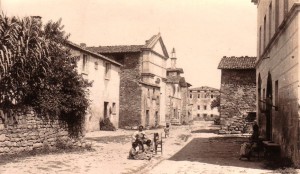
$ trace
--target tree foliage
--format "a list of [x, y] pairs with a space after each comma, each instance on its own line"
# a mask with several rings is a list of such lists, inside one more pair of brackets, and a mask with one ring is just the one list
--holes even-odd
[[41, 115], [53, 118], [59, 117], [62, 120], [67, 123], [71, 133], [78, 134], [83, 123], [85, 112], [89, 103], [86, 98], [87, 88], [90, 84], [79, 75], [76, 70], [76, 61], [71, 58], [70, 51], [65, 45], [68, 41], [69, 36], [65, 33], [61, 24], [61, 20], [54, 22], [50, 21], [43, 26], [40, 18], [26, 17], [21, 19], [14, 17], [7, 17], [1, 14], [0, 19], [0, 79], [0, 103], [2, 107], [7, 108], [25, 106], [29, 106], [33, 108]]
[[220, 105], [220, 96], [217, 96], [211, 103], [211, 107], [212, 109], [216, 107], [217, 107], [219, 111]]

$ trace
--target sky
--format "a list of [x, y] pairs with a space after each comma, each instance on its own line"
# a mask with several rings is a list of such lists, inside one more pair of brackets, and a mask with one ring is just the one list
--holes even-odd
[[[41, 16], [44, 23], [49, 20], [56, 21], [61, 18], [66, 32], [71, 34], [70, 40], [78, 44], [85, 43], [89, 46], [122, 45], [141, 45], [152, 36], [160, 32], [165, 45], [170, 55], [173, 47], [176, 49], [177, 65], [178, 68], [183, 68], [186, 81], [193, 85], [192, 87], [208, 86], [216, 88], [220, 88], [221, 71], [217, 68], [220, 61], [223, 56], [256, 56], [256, 41], [257, 37], [256, 20], [256, 6], [249, 0], [0, 0], [3, 12], [9, 16]], [[168, 60], [168, 67], [170, 64], [170, 60]]]

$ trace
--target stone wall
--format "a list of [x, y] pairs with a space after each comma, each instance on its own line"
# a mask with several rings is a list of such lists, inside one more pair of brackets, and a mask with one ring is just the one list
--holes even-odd
[[19, 110], [8, 116], [8, 114], [2, 115], [0, 121], [0, 155], [7, 154], [11, 154], [18, 153], [24, 151], [30, 151], [35, 149], [50, 148], [52, 147], [55, 148], [58, 142], [62, 142], [62, 141], [71, 143], [71, 145], [80, 146], [84, 146], [84, 142], [80, 140], [81, 141], [76, 141], [69, 138], [67, 128], [61, 124], [60, 124], [58, 120], [50, 121], [44, 120], [39, 117], [31, 110], [23, 112]]
[[220, 107], [220, 115], [222, 130], [227, 131], [231, 130], [236, 133], [240, 133], [243, 129], [243, 125], [245, 125], [245, 120], [244, 118], [247, 112], [256, 112], [256, 106], [255, 102], [256, 98], [256, 73], [255, 69], [252, 70], [222, 70], [221, 86]]
[[160, 113], [160, 90], [158, 87], [154, 87], [145, 85], [143, 85], [142, 90], [142, 104], [141, 102], [142, 109], [141, 118], [142, 116], [142, 121], [141, 123], [144, 127], [149, 128], [155, 127], [159, 125]]
[[188, 98], [188, 87], [183, 87], [181, 88], [182, 100], [182, 122], [186, 124], [189, 123], [191, 122], [189, 121], [192, 121], [191, 113], [190, 115], [188, 114], [192, 112], [190, 111], [188, 105], [189, 105]]
[[142, 97], [142, 88], [140, 83], [139, 85], [139, 80], [141, 80], [141, 75], [140, 71], [141, 71], [140, 53], [133, 53], [129, 54], [125, 54], [124, 57], [124, 63], [122, 69], [121, 67], [120, 79], [121, 77], [120, 84], [120, 103], [119, 126], [120, 128], [131, 127], [136, 126], [142, 123], [141, 117], [142, 107], [141, 109]]

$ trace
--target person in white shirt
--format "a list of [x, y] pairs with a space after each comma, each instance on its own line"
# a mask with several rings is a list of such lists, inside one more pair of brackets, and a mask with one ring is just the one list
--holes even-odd
[[144, 150], [144, 144], [146, 144], [149, 148], [151, 144], [151, 140], [147, 138], [145, 131], [144, 132], [143, 127], [141, 124], [138, 128], [138, 131], [134, 132], [133, 136], [132, 137], [132, 142], [133, 142], [137, 143], [142, 150], [143, 152]]

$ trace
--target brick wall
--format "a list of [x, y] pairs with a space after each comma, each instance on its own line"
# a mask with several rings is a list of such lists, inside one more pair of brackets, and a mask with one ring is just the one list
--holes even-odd
[[124, 57], [124, 64], [122, 68], [121, 67], [120, 80], [120, 107], [119, 122], [119, 126], [122, 128], [136, 126], [142, 123], [141, 116], [142, 91], [141, 85], [137, 82], [141, 79], [140, 67], [141, 69], [140, 54], [138, 53], [133, 53], [129, 54], [125, 54]]
[[256, 74], [255, 70], [222, 70], [221, 86], [220, 107], [220, 114], [222, 129], [228, 130], [241, 131], [245, 122], [243, 117], [248, 112], [252, 112], [256, 110], [255, 99], [256, 101]]
[[38, 149], [55, 147], [58, 141], [67, 141], [75, 146], [84, 146], [85, 144], [82, 140], [76, 141], [69, 138], [67, 128], [61, 124], [60, 124], [58, 120], [51, 121], [47, 121], [37, 117], [35, 113], [31, 110], [25, 112], [21, 112], [20, 110], [15, 112], [12, 116], [6, 116], [0, 120], [0, 155], [5, 154], [11, 154], [18, 153], [24, 151], [30, 151], [34, 149]]

